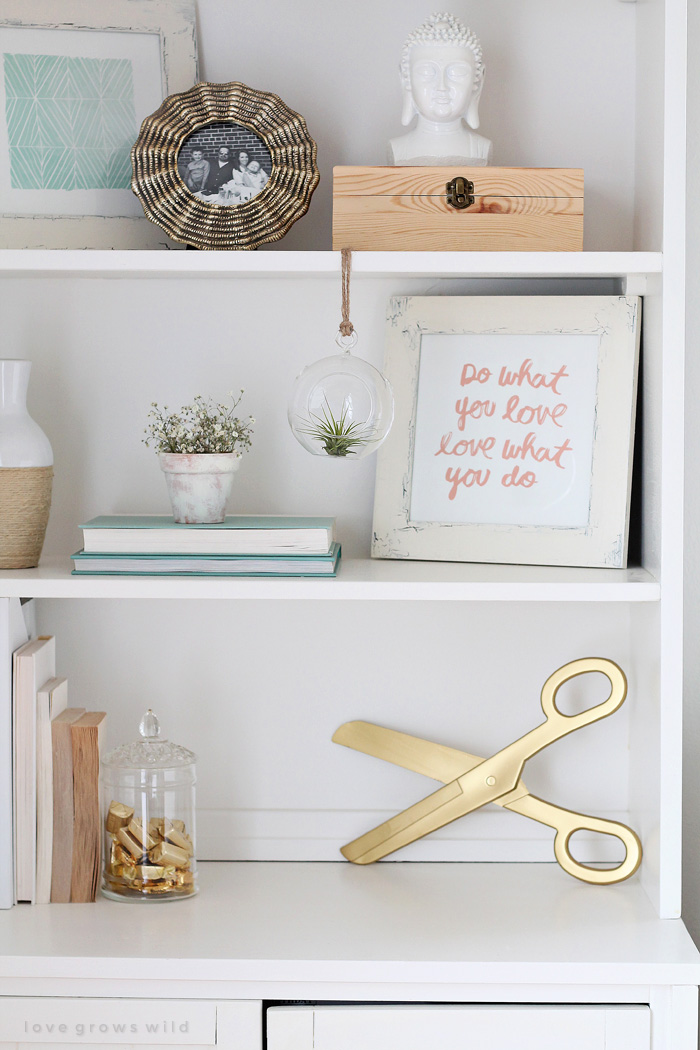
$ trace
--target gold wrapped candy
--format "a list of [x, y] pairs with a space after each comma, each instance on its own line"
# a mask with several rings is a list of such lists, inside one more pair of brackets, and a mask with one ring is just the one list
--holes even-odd
[[126, 829], [133, 838], [137, 840], [143, 847], [143, 853], [151, 849], [156, 845], [156, 838], [152, 837], [148, 829], [144, 829], [141, 819], [133, 818]]
[[132, 818], [134, 813], [134, 809], [116, 801], [111, 801], [106, 820], [106, 830], [111, 833], [115, 833], [122, 827], [128, 825]]
[[168, 843], [172, 844], [179, 848], [189, 855], [193, 855], [193, 849], [190, 837], [180, 831], [173, 826], [164, 830], [164, 836]]
[[185, 850], [178, 847], [167, 841], [163, 841], [149, 851], [149, 859], [153, 864], [171, 865], [179, 869], [186, 868], [189, 864], [189, 860], [190, 854]]
[[145, 852], [142, 844], [131, 834], [127, 828], [122, 827], [117, 831], [116, 836], [118, 841], [128, 852], [135, 860], [140, 860]]
[[111, 891], [126, 896], [161, 895], [190, 895], [196, 883], [193, 870], [194, 852], [191, 838], [187, 832], [184, 820], [152, 817], [145, 826], [142, 819], [134, 817], [134, 809], [116, 801], [111, 801], [105, 822], [105, 828], [108, 835], [108, 848], [105, 852], [104, 885]]
[[135, 869], [136, 878], [145, 881], [153, 881], [162, 880], [165, 876], [165, 868], [161, 866], [147, 865], [137, 865]]

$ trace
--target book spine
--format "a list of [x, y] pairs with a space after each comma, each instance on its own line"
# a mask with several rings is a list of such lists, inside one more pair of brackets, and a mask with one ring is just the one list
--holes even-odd
[[[50, 714], [50, 695], [39, 695], [38, 702], [36, 751], [37, 787], [37, 863], [35, 904], [45, 904], [50, 902], [51, 886], [51, 865], [53, 841], [53, 781]], [[43, 705], [44, 709], [40, 710], [38, 705]]]
[[34, 682], [32, 657], [16, 656], [13, 660], [13, 709], [14, 795], [15, 817], [15, 866], [16, 898], [18, 902], [35, 903], [36, 849], [36, 696], [32, 687]]
[[74, 815], [73, 852], [71, 874], [71, 902], [90, 902], [95, 901], [100, 871], [101, 849], [101, 834], [99, 804], [99, 760], [98, 729], [96, 725], [71, 727], [74, 794]]
[[52, 867], [51, 884], [51, 903], [69, 903], [71, 898], [71, 888], [74, 820], [73, 804], [73, 770], [71, 728], [70, 724], [61, 722], [52, 724], [53, 786], [54, 807], [53, 818]]
[[0, 602], [0, 837], [5, 846], [0, 852], [0, 909], [7, 909], [13, 906], [15, 897], [14, 884], [13, 785], [12, 710], [12, 658], [10, 634], [10, 599], [4, 597]]

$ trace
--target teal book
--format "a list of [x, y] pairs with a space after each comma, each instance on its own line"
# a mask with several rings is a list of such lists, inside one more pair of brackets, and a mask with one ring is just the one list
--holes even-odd
[[335, 540], [335, 519], [328, 517], [310, 517], [229, 515], [221, 524], [178, 524], [168, 515], [112, 515], [95, 517], [81, 525], [83, 532], [83, 548], [86, 553], [121, 554], [165, 554], [250, 555], [329, 554]]
[[106, 554], [81, 551], [71, 556], [74, 564], [73, 574], [78, 575], [198, 576], [281, 577], [332, 577], [336, 575], [341, 553], [340, 544], [334, 543], [328, 553], [319, 555], [198, 555]]

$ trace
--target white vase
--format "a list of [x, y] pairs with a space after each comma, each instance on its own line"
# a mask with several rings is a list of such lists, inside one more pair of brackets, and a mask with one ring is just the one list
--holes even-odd
[[32, 362], [25, 360], [0, 360], [0, 467], [20, 468], [37, 467], [47, 467], [53, 465], [53, 454], [49, 440], [39, 426], [29, 415], [26, 404], [28, 386]]
[[37, 566], [42, 549], [50, 510], [53, 470], [53, 454], [49, 440], [38, 425], [28, 414], [26, 400], [31, 364], [25, 360], [0, 360], [0, 568], [25, 568]]
[[175, 521], [186, 524], [209, 524], [223, 522], [226, 514], [226, 505], [232, 485], [233, 475], [240, 465], [241, 454], [234, 453], [191, 454], [159, 453], [160, 466], [164, 473]]

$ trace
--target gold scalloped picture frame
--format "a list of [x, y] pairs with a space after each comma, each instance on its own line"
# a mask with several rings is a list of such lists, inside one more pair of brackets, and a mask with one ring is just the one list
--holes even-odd
[[[143, 121], [138, 138], [132, 149], [132, 188], [148, 218], [174, 240], [202, 250], [253, 250], [261, 244], [280, 240], [295, 222], [305, 214], [320, 178], [316, 162], [317, 147], [300, 115], [291, 109], [276, 94], [251, 89], [240, 82], [222, 84], [200, 83], [190, 90], [167, 97], [157, 111]], [[207, 127], [226, 124], [244, 129], [262, 143], [271, 168], [264, 186], [246, 201], [231, 204], [203, 198], [187, 186], [178, 166], [179, 153], [195, 133]]]

